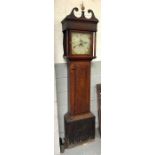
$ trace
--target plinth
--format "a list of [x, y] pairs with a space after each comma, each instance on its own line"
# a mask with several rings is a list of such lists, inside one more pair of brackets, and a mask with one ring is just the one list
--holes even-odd
[[64, 117], [65, 125], [65, 138], [67, 146], [73, 146], [78, 144], [83, 143], [87, 141], [95, 138], [95, 116], [91, 113], [81, 114], [76, 116], [72, 116], [67, 113]]

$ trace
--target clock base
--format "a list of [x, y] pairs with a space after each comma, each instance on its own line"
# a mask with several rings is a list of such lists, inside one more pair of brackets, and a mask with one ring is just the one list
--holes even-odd
[[72, 116], [67, 113], [64, 117], [65, 123], [65, 139], [67, 147], [74, 146], [78, 144], [82, 143], [95, 138], [95, 117], [92, 113], [88, 113], [74, 116]]

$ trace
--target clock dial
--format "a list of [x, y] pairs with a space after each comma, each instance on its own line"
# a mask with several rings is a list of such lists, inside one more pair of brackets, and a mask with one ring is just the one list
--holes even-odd
[[72, 32], [71, 35], [71, 42], [72, 54], [90, 54], [91, 52], [91, 34], [87, 33]]

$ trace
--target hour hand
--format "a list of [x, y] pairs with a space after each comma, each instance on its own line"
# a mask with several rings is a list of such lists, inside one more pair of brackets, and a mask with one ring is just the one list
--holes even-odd
[[73, 46], [72, 47], [74, 48], [78, 46], [78, 44], [73, 43]]
[[85, 44], [87, 44], [87, 42], [85, 41], [82, 42]]
[[78, 45], [74, 45], [73, 48], [74, 48]]

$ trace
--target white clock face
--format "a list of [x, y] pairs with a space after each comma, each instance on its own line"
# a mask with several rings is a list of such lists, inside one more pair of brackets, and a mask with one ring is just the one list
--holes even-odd
[[87, 33], [72, 32], [71, 35], [71, 44], [72, 54], [90, 54], [91, 52], [91, 34]]

